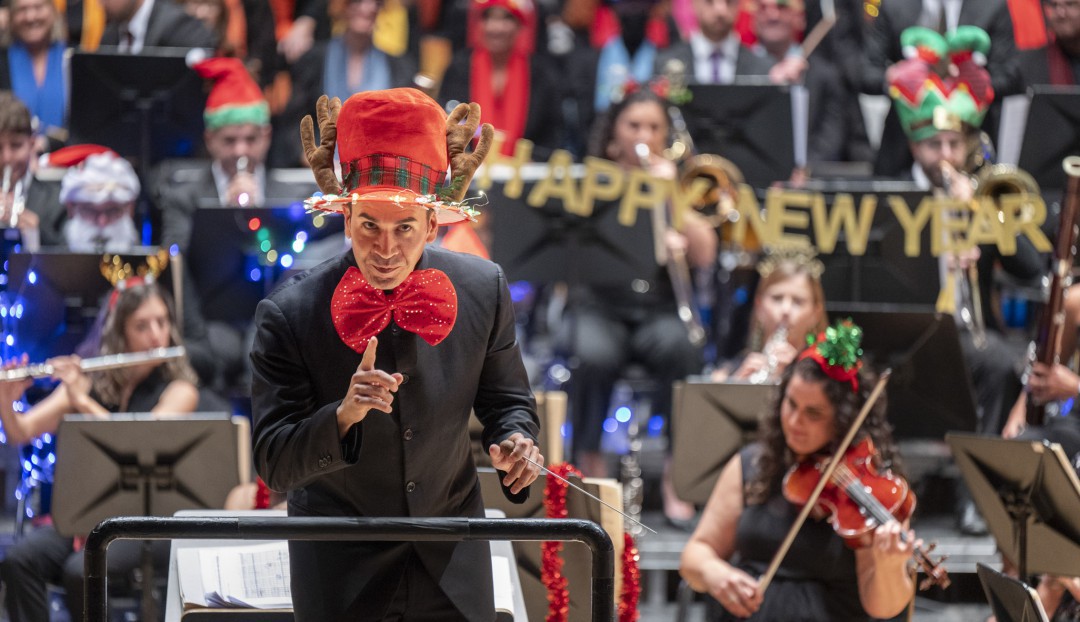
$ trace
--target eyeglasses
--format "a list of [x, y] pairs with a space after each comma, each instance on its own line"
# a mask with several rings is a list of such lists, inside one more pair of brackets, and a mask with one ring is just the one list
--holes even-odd
[[75, 216], [91, 222], [103, 222], [111, 223], [126, 215], [128, 211], [128, 204], [121, 205], [115, 204], [98, 205], [86, 203], [76, 203], [71, 206]]

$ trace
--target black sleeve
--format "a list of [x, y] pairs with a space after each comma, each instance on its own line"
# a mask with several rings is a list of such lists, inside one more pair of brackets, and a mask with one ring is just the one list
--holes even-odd
[[362, 423], [352, 427], [344, 442], [339, 438], [336, 413], [340, 400], [327, 404], [316, 404], [310, 373], [303, 365], [295, 336], [284, 314], [272, 300], [264, 299], [257, 307], [255, 319], [255, 336], [251, 356], [252, 372], [253, 448], [256, 471], [272, 490], [287, 491], [302, 487], [318, 477], [345, 468], [356, 461], [362, 442]]
[[[491, 335], [474, 405], [476, 416], [483, 425], [482, 442], [485, 449], [493, 444], [497, 444], [518, 432], [537, 443], [539, 433], [539, 421], [534, 400], [523, 364], [516, 336], [512, 303], [504, 275], [500, 267], [497, 282], [497, 306], [495, 323]], [[520, 503], [528, 498], [528, 488], [517, 495], [511, 495], [508, 488], [503, 486], [504, 495], [512, 502]]]

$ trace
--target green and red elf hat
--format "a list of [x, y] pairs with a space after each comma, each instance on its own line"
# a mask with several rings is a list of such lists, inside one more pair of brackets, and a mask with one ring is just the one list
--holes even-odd
[[268, 104], [258, 86], [240, 60], [235, 58], [211, 58], [196, 62], [191, 66], [202, 78], [214, 80], [214, 84], [208, 96], [204, 113], [204, 122], [206, 130], [214, 130], [225, 126], [246, 124], [265, 125], [269, 123], [270, 117]]
[[[990, 44], [989, 36], [982, 30], [973, 26], [962, 26], [946, 38], [935, 31], [922, 27], [908, 28], [901, 35], [901, 45], [907, 59], [898, 64], [888, 88], [902, 125], [909, 139], [916, 142], [930, 138], [939, 132], [948, 130], [957, 131], [979, 127], [994, 97], [988, 74], [983, 66]], [[948, 74], [945, 78], [939, 73], [948, 58]]]
[[808, 347], [799, 356], [799, 360], [808, 358], [816, 361], [826, 375], [832, 379], [842, 383], [851, 383], [853, 393], [858, 391], [858, 373], [862, 366], [861, 358], [863, 351], [861, 347], [862, 329], [849, 319], [839, 321], [833, 326], [827, 328], [816, 336], [807, 336]]

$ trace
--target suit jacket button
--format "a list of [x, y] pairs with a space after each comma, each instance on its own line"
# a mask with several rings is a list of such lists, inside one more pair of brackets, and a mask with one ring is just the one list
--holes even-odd
[[409, 481], [406, 485], [406, 492], [410, 493], [414, 491], [416, 487], [416, 486], [415, 482], [411, 481]]
[[402, 379], [399, 385], [403, 385], [409, 382], [410, 378], [409, 374], [403, 373], [402, 374]]
[[414, 435], [414, 434], [411, 428], [406, 428], [403, 434], [403, 437], [405, 441], [409, 441], [413, 439]]
[[318, 461], [318, 465], [320, 469], [326, 468], [328, 464], [328, 463], [327, 459], [323, 458], [322, 458]]

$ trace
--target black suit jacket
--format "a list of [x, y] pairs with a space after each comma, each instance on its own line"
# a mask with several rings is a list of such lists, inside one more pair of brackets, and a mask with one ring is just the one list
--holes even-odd
[[[216, 37], [196, 18], [189, 16], [180, 5], [171, 0], [155, 0], [148, 23], [144, 47], [211, 48], [216, 48]], [[115, 46], [120, 44], [120, 23], [110, 22], [105, 26], [100, 45]]]
[[[686, 41], [680, 41], [665, 49], [659, 51], [654, 66], [654, 74], [663, 75], [668, 62], [672, 60], [680, 60], [686, 69], [686, 76], [689, 83], [696, 83], [695, 61], [691, 45]], [[766, 76], [772, 66], [772, 60], [758, 55], [745, 46], [740, 45], [736, 60], [735, 76]]]
[[[534, 402], [516, 341], [510, 295], [501, 268], [487, 260], [430, 247], [425, 250], [416, 269], [436, 268], [446, 273], [456, 288], [460, 308], [452, 333], [436, 347], [392, 324], [380, 335], [375, 368], [403, 373], [405, 380], [394, 397], [392, 415], [374, 410], [339, 441], [336, 412], [362, 357], [343, 343], [331, 322], [330, 300], [338, 283], [354, 261], [351, 251], [291, 279], [258, 305], [252, 355], [253, 446], [257, 471], [272, 489], [289, 491], [290, 516], [346, 516], [483, 517], [483, 507], [467, 429], [471, 409], [484, 425], [484, 447], [518, 432], [536, 440], [539, 429]], [[489, 546], [483, 542], [437, 543], [294, 543], [290, 544], [294, 606], [298, 622], [377, 618], [386, 606], [407, 559], [414, 555], [468, 620], [493, 620]]]
[[[163, 180], [155, 190], [155, 201], [161, 213], [162, 231], [160, 243], [164, 248], [176, 243], [182, 252], [186, 252], [190, 241], [192, 222], [195, 211], [200, 208], [219, 206], [220, 200], [209, 161], [203, 162], [196, 168], [181, 168], [166, 174]], [[308, 187], [296, 187], [276, 181], [268, 167], [264, 195], [265, 199], [303, 199], [309, 197], [316, 189], [314, 182]]]
[[[1048, 55], [1048, 48], [1045, 46], [1037, 49], [1021, 51], [1018, 56], [1018, 63], [1026, 86], [1053, 84], [1050, 74], [1050, 63]], [[1072, 63], [1074, 84], [1080, 84], [1080, 59], [1074, 59]], [[1056, 43], [1049, 44], [1056, 45]]]
[[[987, 69], [991, 76], [992, 84], [998, 98], [1020, 92], [1023, 86], [1017, 62], [1012, 22], [1006, 0], [965, 0], [962, 5], [958, 24], [976, 26], [986, 31], [991, 37], [991, 47], [987, 60]], [[901, 33], [909, 27], [917, 25], [922, 13], [922, 1], [908, 1], [899, 2], [882, 2], [879, 15], [874, 21], [865, 40], [866, 53], [861, 83], [862, 93], [881, 94], [885, 92], [884, 75], [889, 66], [903, 59], [900, 38]]]

